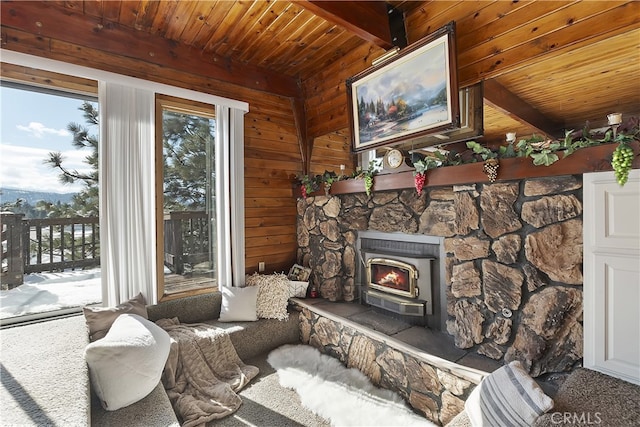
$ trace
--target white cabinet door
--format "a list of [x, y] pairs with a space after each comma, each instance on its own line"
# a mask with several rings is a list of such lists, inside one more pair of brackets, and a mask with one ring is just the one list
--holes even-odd
[[584, 346], [584, 366], [640, 385], [640, 170], [633, 170], [624, 188], [617, 185], [613, 172], [593, 173], [584, 175]]

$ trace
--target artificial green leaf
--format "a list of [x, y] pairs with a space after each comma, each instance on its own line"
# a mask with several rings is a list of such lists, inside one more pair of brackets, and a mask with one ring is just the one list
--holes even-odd
[[482, 153], [483, 149], [483, 147], [478, 143], [474, 141], [470, 141], [466, 143], [468, 148], [473, 150], [474, 153], [478, 154]]
[[559, 159], [555, 153], [551, 153], [547, 151], [546, 152], [536, 153], [531, 154], [533, 161], [533, 165], [543, 165], [548, 166], [554, 163]]
[[565, 131], [565, 137], [564, 139], [565, 145], [569, 145], [571, 144], [573, 140], [571, 135], [573, 134], [574, 130], [572, 129], [573, 130], [569, 130]]
[[500, 147], [501, 149], [501, 157], [507, 158], [516, 157], [517, 154], [513, 145], [514, 144], [509, 144], [505, 147]]
[[564, 158], [574, 153], [575, 151], [575, 147], [574, 145], [570, 145], [569, 148], [568, 146], [564, 152], [564, 154], [563, 158]]
[[533, 151], [529, 142], [528, 141], [523, 139], [518, 142], [516, 146], [518, 150], [518, 155], [521, 157], [528, 157], [531, 153]]
[[445, 162], [447, 161], [447, 159], [446, 155], [439, 151], [435, 151], [435, 155], [440, 161]]

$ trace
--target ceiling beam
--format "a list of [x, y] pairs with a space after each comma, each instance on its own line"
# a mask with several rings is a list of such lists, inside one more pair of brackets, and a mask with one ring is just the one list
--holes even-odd
[[[299, 97], [298, 80], [260, 67], [249, 65], [213, 54], [207, 54], [186, 45], [126, 27], [105, 19], [87, 15], [57, 6], [57, 2], [42, 2], [26, 1], [8, 2], [2, 1], [0, 8], [2, 19], [2, 26], [33, 34], [39, 37], [62, 41], [131, 59], [139, 60], [166, 68], [188, 72], [224, 82], [288, 97]], [[2, 48], [12, 49], [10, 40], [2, 40]]]
[[387, 50], [395, 46], [392, 38], [386, 1], [331, 1], [301, 0], [296, 3], [318, 16], [330, 22], [343, 27], [361, 38]]
[[549, 118], [501, 85], [494, 79], [484, 81], [484, 101], [496, 109], [522, 124], [526, 126], [530, 126], [548, 137], [559, 137], [562, 129], [562, 123], [557, 122]]
[[296, 130], [302, 162], [303, 172], [306, 175], [310, 173], [310, 164], [313, 148], [314, 139], [308, 136], [306, 114], [304, 106], [304, 100], [301, 98], [295, 98], [291, 97], [290, 101], [293, 113]]

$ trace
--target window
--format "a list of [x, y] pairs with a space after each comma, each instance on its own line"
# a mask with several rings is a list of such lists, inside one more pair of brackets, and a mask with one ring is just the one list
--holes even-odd
[[[210, 292], [213, 286], [230, 286], [243, 283], [245, 271], [244, 244], [244, 115], [248, 110], [248, 103], [196, 91], [10, 51], [3, 52], [3, 78], [9, 74], [4, 71], [6, 66], [22, 69], [29, 66], [29, 72], [40, 70], [44, 73], [63, 73], [73, 78], [71, 88], [91, 79], [94, 92], [97, 85], [100, 104], [100, 146], [99, 151], [101, 262], [102, 301], [104, 305], [115, 305], [142, 292], [148, 304], [154, 304], [163, 299], [180, 297], [196, 292]], [[212, 224], [207, 224], [209, 256], [217, 261], [209, 266], [212, 271], [208, 288], [166, 296], [164, 286], [164, 224], [157, 225], [163, 209], [164, 179], [156, 172], [163, 169], [163, 157], [157, 155], [158, 143], [154, 144], [155, 124], [162, 121], [162, 108], [154, 108], [161, 94], [188, 101], [175, 100], [179, 106], [172, 106], [167, 110], [212, 119], [215, 107], [215, 199], [216, 211], [208, 216], [215, 225], [215, 237], [210, 233]], [[207, 267], [199, 261], [198, 269]], [[47, 79], [38, 77], [43, 83]]]
[[[2, 64], [3, 76], [11, 76], [11, 81], [3, 80], [0, 89], [2, 108], [2, 136], [0, 142], [0, 200], [2, 231], [1, 323], [6, 324], [59, 315], [80, 310], [81, 306], [101, 302], [100, 239], [98, 213], [98, 125], [97, 82], [80, 79], [65, 75], [29, 70], [29, 76], [24, 75], [24, 69]], [[40, 82], [41, 86], [28, 85], [21, 82], [26, 80]], [[54, 87], [44, 82], [55, 82], [59, 87]], [[74, 92], [67, 91], [67, 86], [76, 88]]]
[[170, 296], [186, 292], [211, 291], [217, 286], [217, 250], [218, 231], [216, 209], [216, 155], [217, 151], [215, 110], [214, 106], [158, 95], [156, 106], [157, 114], [156, 153], [158, 166], [157, 179], [162, 185], [161, 195], [158, 199], [158, 219], [159, 239], [158, 250], [162, 252], [162, 272], [158, 274], [159, 282], [159, 296]]

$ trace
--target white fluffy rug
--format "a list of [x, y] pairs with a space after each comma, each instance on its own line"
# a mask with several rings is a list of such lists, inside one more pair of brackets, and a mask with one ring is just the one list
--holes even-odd
[[391, 391], [375, 387], [363, 373], [354, 368], [348, 369], [337, 359], [323, 354], [313, 347], [306, 345], [284, 345], [271, 352], [268, 357], [268, 362], [277, 372], [280, 384], [284, 387], [296, 390], [300, 397], [302, 404], [318, 415], [329, 420], [334, 426], [436, 426], [412, 411], [398, 394]]

